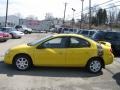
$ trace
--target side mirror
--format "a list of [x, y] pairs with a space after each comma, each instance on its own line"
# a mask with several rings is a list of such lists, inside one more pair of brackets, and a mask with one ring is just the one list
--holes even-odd
[[42, 45], [40, 45], [35, 48], [37, 49], [44, 49], [46, 48]]

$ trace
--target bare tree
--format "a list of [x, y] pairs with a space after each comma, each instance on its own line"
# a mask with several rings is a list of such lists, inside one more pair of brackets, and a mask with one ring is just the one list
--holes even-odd
[[52, 20], [54, 18], [52, 14], [53, 13], [46, 13], [45, 18], [45, 20]]
[[33, 15], [28, 15], [30, 16], [26, 17], [26, 19], [31, 20], [38, 20], [38, 17], [37, 17]]

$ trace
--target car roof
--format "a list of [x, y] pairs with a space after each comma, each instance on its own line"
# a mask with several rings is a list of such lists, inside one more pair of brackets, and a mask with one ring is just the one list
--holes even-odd
[[11, 27], [1, 27], [4, 28], [13, 28]]
[[73, 36], [80, 37], [84, 37], [84, 36], [76, 34], [55, 34], [52, 36]]
[[105, 31], [96, 31], [99, 32], [103, 32], [108, 33], [106, 32], [112, 33], [116, 33], [114, 32], [119, 33], [120, 33], [119, 31], [111, 31], [107, 30]]
[[97, 43], [95, 41], [89, 38], [79, 34], [54, 34], [53, 37], [57, 37], [61, 36], [65, 37], [63, 36], [71, 36], [80, 38], [84, 39], [93, 43]]

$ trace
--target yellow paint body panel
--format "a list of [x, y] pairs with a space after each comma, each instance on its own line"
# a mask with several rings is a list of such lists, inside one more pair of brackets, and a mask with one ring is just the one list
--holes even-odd
[[[98, 57], [97, 54], [98, 54], [97, 45], [98, 43], [94, 41], [80, 35], [72, 34], [61, 34], [59, 35], [55, 35], [52, 37], [67, 36], [73, 36], [82, 38], [88, 41], [91, 45], [90, 47], [84, 48], [49, 48], [39, 49], [35, 48], [39, 45], [31, 46], [29, 46], [25, 44], [23, 45], [18, 46], [10, 49], [6, 54], [4, 60], [4, 62], [8, 64], [12, 64], [13, 60], [15, 56], [15, 55], [23, 53], [29, 55], [31, 58], [33, 62], [33, 65], [38, 66], [55, 66], [72, 67], [85, 67], [89, 59], [93, 57]], [[104, 53], [103, 52], [103, 57], [102, 57], [105, 63], [105, 65], [110, 64], [113, 62], [114, 57], [112, 53], [110, 51], [110, 47], [103, 45], [102, 45]]]

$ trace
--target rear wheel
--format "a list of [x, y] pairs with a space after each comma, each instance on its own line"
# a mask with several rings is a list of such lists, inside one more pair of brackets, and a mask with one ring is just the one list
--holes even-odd
[[87, 66], [87, 70], [92, 73], [99, 73], [100, 72], [102, 68], [102, 64], [100, 60], [98, 58], [94, 58], [88, 62]]
[[13, 63], [16, 68], [17, 69], [23, 71], [30, 69], [32, 65], [31, 59], [27, 56], [25, 55], [18, 55], [20, 56], [16, 56]]

